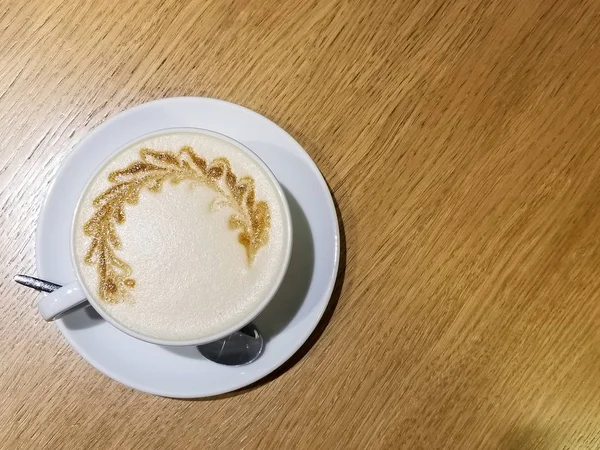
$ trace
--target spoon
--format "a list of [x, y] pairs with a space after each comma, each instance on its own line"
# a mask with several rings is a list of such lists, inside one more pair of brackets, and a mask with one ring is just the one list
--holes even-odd
[[[262, 353], [264, 349], [264, 341], [263, 337], [256, 326], [252, 322], [241, 329], [219, 340], [203, 345], [197, 346], [200, 353], [209, 360], [219, 364], [231, 366], [239, 366], [251, 363], [257, 359]], [[14, 281], [24, 286], [44, 292], [52, 292], [62, 286], [45, 280], [25, 275], [15, 275]]]

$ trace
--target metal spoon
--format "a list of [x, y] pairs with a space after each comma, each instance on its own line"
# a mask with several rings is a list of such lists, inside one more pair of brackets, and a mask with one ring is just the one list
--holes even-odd
[[[264, 339], [255, 325], [250, 323], [238, 331], [222, 339], [206, 344], [197, 347], [200, 353], [209, 360], [222, 365], [237, 366], [248, 364], [256, 360], [262, 353], [264, 349]], [[52, 292], [62, 286], [48, 281], [25, 275], [16, 275], [13, 280], [21, 285], [45, 292]]]

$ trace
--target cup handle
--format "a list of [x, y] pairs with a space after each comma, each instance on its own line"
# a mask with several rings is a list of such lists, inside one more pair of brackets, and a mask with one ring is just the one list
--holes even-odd
[[64, 286], [50, 293], [41, 299], [38, 303], [38, 309], [43, 318], [47, 321], [53, 321], [61, 314], [78, 305], [86, 301], [86, 296], [79, 282], [75, 281]]

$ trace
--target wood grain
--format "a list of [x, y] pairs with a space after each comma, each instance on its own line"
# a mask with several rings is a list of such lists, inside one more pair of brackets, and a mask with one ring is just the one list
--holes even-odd
[[[600, 449], [600, 3], [595, 0], [406, 0], [240, 1], [147, 0], [3, 0], [0, 15], [0, 448], [199, 449]], [[249, 391], [209, 401], [179, 401], [150, 396], [125, 388], [94, 370], [71, 349], [55, 327], [42, 322], [35, 310], [36, 295], [11, 283], [14, 273], [34, 273], [34, 231], [41, 203], [63, 157], [93, 128], [116, 112], [147, 100], [176, 95], [212, 96], [242, 104], [276, 121], [300, 142], [319, 165], [337, 199], [346, 237], [345, 270], [328, 324], [291, 367]]]

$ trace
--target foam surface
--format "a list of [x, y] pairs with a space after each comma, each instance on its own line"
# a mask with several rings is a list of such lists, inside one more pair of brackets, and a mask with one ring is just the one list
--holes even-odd
[[142, 188], [138, 204], [126, 206], [126, 221], [116, 227], [123, 246], [116, 254], [131, 266], [136, 284], [125, 301], [115, 304], [97, 300], [103, 310], [121, 324], [141, 334], [162, 340], [175, 341], [198, 339], [219, 333], [235, 325], [255, 311], [276, 282], [282, 267], [287, 239], [283, 225], [283, 209], [276, 190], [262, 168], [233, 144], [211, 136], [193, 133], [156, 136], [118, 153], [102, 169], [85, 192], [77, 212], [74, 224], [74, 252], [78, 261], [81, 281], [90, 293], [96, 293], [98, 288], [97, 268], [82, 262], [91, 240], [83, 231], [83, 225], [94, 213], [93, 200], [111, 185], [107, 175], [139, 159], [139, 150], [144, 147], [162, 151], [169, 150], [176, 152], [187, 144], [199, 155], [210, 161], [218, 157], [227, 157], [237, 177], [249, 175], [255, 179], [256, 198], [267, 202], [270, 208], [271, 226], [267, 245], [259, 249], [254, 262], [249, 266], [244, 247], [238, 241], [238, 231], [232, 231], [227, 224], [232, 211], [228, 206], [213, 212], [209, 206], [216, 195], [209, 187], [187, 181], [174, 185], [167, 182], [158, 194]]

